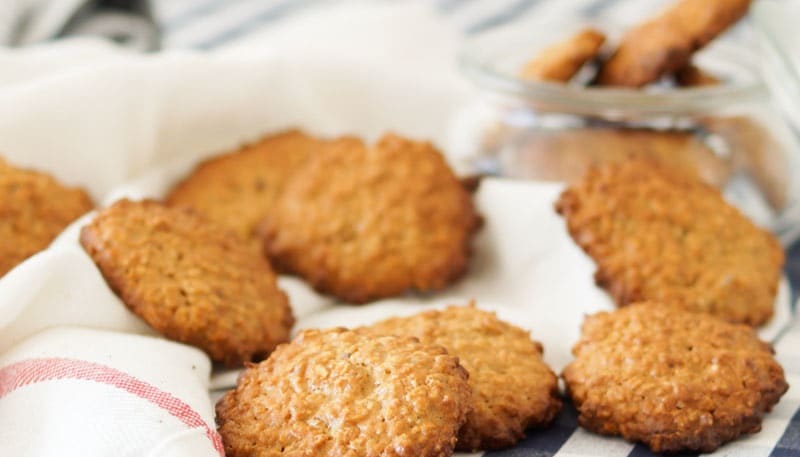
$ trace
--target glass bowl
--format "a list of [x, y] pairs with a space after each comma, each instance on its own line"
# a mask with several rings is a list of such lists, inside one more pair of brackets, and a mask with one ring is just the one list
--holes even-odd
[[[592, 165], [639, 156], [646, 156], [673, 166], [690, 170], [721, 190], [726, 198], [759, 224], [781, 234], [789, 233], [797, 224], [798, 184], [794, 178], [800, 165], [798, 140], [773, 103], [769, 92], [762, 82], [757, 58], [754, 53], [720, 40], [696, 55], [693, 61], [722, 80], [719, 85], [685, 88], [662, 82], [643, 89], [586, 87], [577, 83], [562, 84], [528, 81], [516, 76], [524, 62], [536, 55], [539, 49], [583, 28], [584, 24], [556, 24], [521, 34], [512, 30], [478, 36], [469, 42], [460, 56], [460, 68], [465, 76], [479, 87], [478, 96], [457, 118], [454, 131], [473, 132], [457, 149], [461, 167], [471, 172], [526, 179], [569, 182], [578, 178]], [[620, 29], [612, 26], [600, 26], [612, 42]], [[580, 74], [573, 81], [588, 81], [592, 74]]]

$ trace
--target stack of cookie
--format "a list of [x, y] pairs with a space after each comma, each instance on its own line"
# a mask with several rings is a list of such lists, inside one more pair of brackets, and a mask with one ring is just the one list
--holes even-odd
[[[622, 119], [614, 114], [616, 106], [612, 94], [604, 94], [606, 88], [642, 90], [642, 103], [654, 94], [667, 101], [663, 107], [668, 113], [672, 102], [682, 106], [683, 89], [720, 87], [715, 93], [697, 93], [699, 99], [724, 94], [726, 84], [735, 89], [742, 87], [742, 80], [725, 81], [729, 75], [715, 74], [699, 67], [693, 56], [746, 15], [752, 0], [677, 0], [672, 6], [624, 33], [618, 42], [608, 45], [604, 33], [591, 27], [546, 48], [522, 66], [516, 76], [523, 82], [558, 84], [569, 84], [576, 90], [564, 90], [564, 96], [579, 101], [586, 90], [587, 107], [608, 96], [604, 106], [590, 111], [589, 115], [577, 116], [569, 107], [562, 112], [555, 108], [556, 114], [573, 116], [575, 122], [560, 128], [545, 127], [530, 129], [519, 128], [504, 121], [490, 126], [484, 134], [482, 147], [493, 153], [508, 145], [516, 150], [508, 171], [511, 175], [574, 182], [593, 165], [644, 157], [694, 172], [708, 182], [722, 189], [740, 172], [752, 179], [770, 207], [778, 213], [786, 208], [789, 186], [788, 153], [780, 143], [773, 126], [754, 114], [730, 116], [728, 108], [674, 112], [667, 124], [644, 113]], [[536, 103], [533, 108], [545, 117], [555, 110], [552, 106]]]
[[[323, 140], [294, 131], [269, 137], [257, 144], [205, 162], [174, 188], [165, 202], [120, 200], [99, 213], [81, 232], [81, 243], [110, 285], [130, 309], [165, 337], [201, 348], [216, 362], [246, 369], [238, 383], [217, 405], [218, 422], [229, 456], [318, 455], [448, 456], [455, 451], [513, 447], [529, 429], [548, 427], [562, 408], [557, 377], [542, 359], [543, 349], [527, 332], [473, 305], [433, 310], [356, 329], [308, 330], [288, 342], [294, 320], [287, 296], [279, 289], [274, 268], [301, 276], [319, 290], [356, 303], [411, 291], [442, 289], [465, 272], [470, 254], [470, 241], [480, 223], [469, 191], [431, 145], [388, 135], [371, 147], [354, 138]], [[717, 190], [688, 173], [643, 159], [595, 168], [562, 194], [555, 207], [566, 219], [568, 232], [598, 265], [596, 283], [607, 290], [622, 309], [587, 317], [572, 363], [561, 374], [582, 424], [588, 430], [646, 443], [656, 451], [710, 451], [744, 433], [757, 432], [762, 419], [787, 389], [782, 369], [752, 328], [770, 319], [784, 254], [776, 240], [725, 202]], [[2, 166], [12, 196], [19, 188], [34, 196], [67, 191], [47, 176]], [[81, 191], [71, 191], [75, 204], [65, 205], [55, 218], [63, 225], [91, 205]]]
[[324, 141], [292, 130], [266, 138], [237, 152], [214, 158], [202, 164], [167, 196], [166, 201], [172, 207], [188, 207], [236, 232], [263, 251], [280, 271], [299, 275], [319, 291], [352, 303], [362, 303], [399, 294], [411, 289], [425, 291], [440, 289], [462, 276], [468, 265], [471, 238], [480, 223], [469, 193], [453, 173], [442, 156], [430, 143], [413, 141], [388, 133], [371, 148], [353, 136]]
[[535, 81], [569, 82], [590, 62], [597, 62], [596, 76], [592, 82], [596, 85], [639, 88], [668, 77], [681, 86], [699, 86], [719, 83], [719, 79], [694, 65], [691, 61], [693, 55], [742, 18], [748, 11], [752, 0], [678, 0], [675, 4], [649, 20], [634, 27], [624, 35], [609, 57], [600, 56], [606, 38], [603, 33], [593, 28], [585, 29], [563, 41], [552, 45], [524, 65], [520, 72], [522, 78]]
[[370, 148], [357, 138], [319, 139], [294, 130], [263, 138], [260, 142], [203, 162], [170, 192], [163, 202], [122, 200], [101, 211], [81, 232], [81, 242], [109, 284], [130, 310], [166, 337], [203, 349], [213, 360], [234, 367], [264, 359], [280, 343], [287, 342], [294, 320], [287, 296], [278, 287], [274, 268], [301, 276], [318, 290], [357, 304], [414, 290], [425, 291], [441, 289], [465, 273], [470, 255], [470, 242], [480, 223], [469, 190], [454, 174], [440, 153], [429, 143], [411, 141], [389, 133]]
[[579, 412], [579, 423], [587, 429], [645, 443], [657, 452], [711, 451], [742, 434], [759, 431], [762, 418], [788, 389], [781, 366], [775, 361], [771, 346], [759, 340], [752, 326], [762, 325], [771, 318], [784, 255], [774, 235], [759, 228], [726, 202], [717, 190], [693, 176], [644, 159], [610, 165], [591, 170], [581, 181], [563, 192], [555, 207], [566, 219], [568, 232], [597, 264], [596, 283], [607, 290], [622, 309], [586, 318], [581, 339], [572, 350], [576, 358], [562, 373], [567, 390]]
[[523, 437], [526, 429], [546, 427], [561, 409], [556, 375], [542, 360], [543, 348], [539, 342], [531, 340], [529, 332], [500, 320], [492, 313], [477, 309], [473, 302], [470, 306], [450, 307], [442, 311], [429, 311], [405, 318], [390, 318], [358, 330], [375, 335], [399, 335], [416, 337], [423, 343], [441, 345], [450, 353], [458, 357], [461, 364], [469, 374], [469, 383], [472, 389], [472, 399], [466, 421], [458, 431], [456, 449], [466, 451], [511, 447]]
[[527, 428], [548, 426], [561, 408], [556, 375], [542, 360], [542, 345], [532, 340], [526, 331], [497, 319], [495, 315], [470, 306], [427, 312], [405, 318], [392, 318], [358, 329], [307, 330], [291, 343], [280, 347], [269, 359], [245, 371], [237, 386], [217, 404], [218, 420], [228, 456], [332, 455], [446, 456], [457, 450], [497, 449], [512, 446], [522, 438]]
[[[657, 452], [711, 451], [742, 434], [758, 432], [762, 418], [789, 388], [769, 344], [760, 341], [752, 327], [769, 320], [783, 256], [775, 239], [725, 203], [717, 191], [691, 175], [641, 160], [598, 168], [563, 193], [556, 207], [567, 218], [569, 232], [599, 265], [598, 284], [608, 289], [622, 309], [587, 317], [582, 337], [573, 350], [576, 358], [562, 373], [567, 393], [579, 411], [579, 423], [588, 430], [645, 443]], [[219, 402], [216, 413], [229, 456], [315, 455], [448, 455], [454, 450], [498, 449], [515, 445], [527, 429], [547, 427], [561, 408], [555, 374], [542, 360], [542, 347], [523, 330], [471, 305], [389, 319], [354, 330], [308, 331], [261, 363], [246, 370], [237, 387]], [[446, 374], [427, 358], [416, 353], [413, 369], [408, 367], [409, 351], [433, 353], [448, 360]], [[353, 348], [379, 346], [378, 355]], [[419, 386], [431, 386], [424, 401], [420, 399]], [[467, 383], [454, 381], [466, 369]]]

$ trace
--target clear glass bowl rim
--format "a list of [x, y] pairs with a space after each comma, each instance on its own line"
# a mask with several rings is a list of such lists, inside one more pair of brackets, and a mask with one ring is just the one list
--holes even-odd
[[689, 88], [671, 88], [666, 90], [652, 91], [627, 88], [593, 87], [583, 87], [567, 84], [529, 81], [497, 70], [493, 63], [491, 52], [484, 49], [480, 34], [465, 43], [458, 56], [459, 70], [480, 88], [493, 93], [510, 96], [536, 104], [546, 105], [554, 111], [589, 113], [615, 113], [627, 115], [650, 115], [706, 113], [760, 100], [769, 96], [769, 92], [756, 70], [740, 62], [740, 57], [747, 56], [750, 62], [757, 62], [755, 56], [728, 44], [720, 43], [715, 46], [715, 57], [724, 59], [750, 73], [751, 80], [725, 83], [720, 85]]

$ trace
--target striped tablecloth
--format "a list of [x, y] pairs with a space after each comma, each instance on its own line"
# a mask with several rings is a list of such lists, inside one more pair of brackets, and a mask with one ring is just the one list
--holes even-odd
[[[151, 0], [154, 15], [162, 28], [164, 46], [212, 49], [225, 46], [310, 9], [342, 1], [338, 0]], [[668, 2], [668, 0], [436, 0], [429, 2], [433, 13], [444, 22], [466, 34], [474, 34], [493, 28], [527, 20], [531, 18], [575, 16], [625, 23], [647, 16]], [[740, 28], [733, 34], [742, 34], [744, 29]]]

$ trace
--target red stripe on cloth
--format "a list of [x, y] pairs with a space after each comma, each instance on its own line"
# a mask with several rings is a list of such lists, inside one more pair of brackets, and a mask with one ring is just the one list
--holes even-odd
[[207, 425], [200, 415], [187, 404], [178, 398], [128, 374], [110, 367], [82, 360], [59, 358], [39, 358], [18, 362], [0, 369], [0, 398], [21, 387], [46, 381], [68, 379], [92, 381], [122, 389], [154, 404], [180, 420], [189, 427], [203, 429], [220, 456], [224, 457], [223, 445], [219, 434]]

